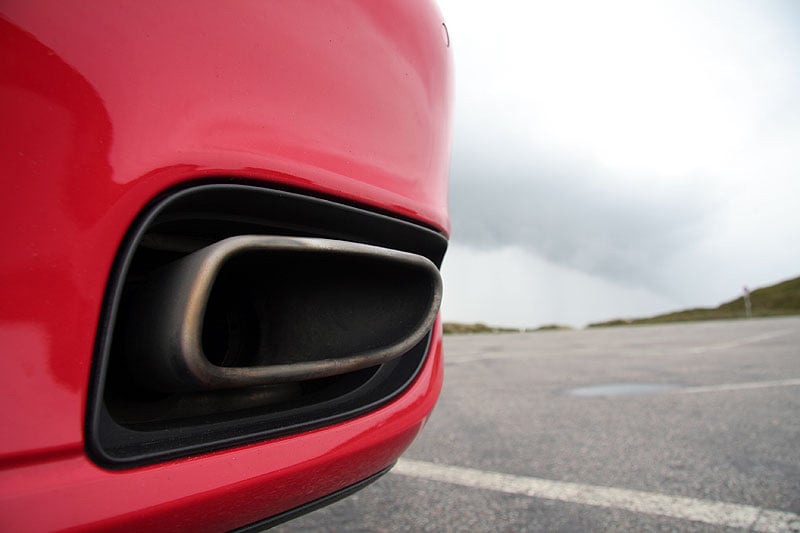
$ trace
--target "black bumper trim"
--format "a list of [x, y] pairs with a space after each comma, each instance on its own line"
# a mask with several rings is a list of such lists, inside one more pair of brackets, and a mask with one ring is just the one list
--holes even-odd
[[299, 517], [329, 505], [338, 501], [359, 491], [369, 485], [388, 472], [393, 468], [394, 462], [390, 466], [367, 478], [351, 485], [331, 494], [308, 503], [268, 518], [237, 529], [233, 530], [234, 533], [252, 533], [261, 531], [272, 528], [285, 522]]

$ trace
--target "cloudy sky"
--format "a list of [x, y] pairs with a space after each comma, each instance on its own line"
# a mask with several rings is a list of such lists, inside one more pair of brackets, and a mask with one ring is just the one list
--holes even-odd
[[800, 1], [547, 2], [438, 0], [450, 33], [456, 68], [456, 109], [450, 195], [453, 235], [443, 271], [446, 286], [444, 319], [523, 327], [558, 322], [580, 327], [588, 322], [624, 316], [640, 316], [692, 306], [714, 306], [739, 294], [743, 285], [755, 288], [800, 275]]

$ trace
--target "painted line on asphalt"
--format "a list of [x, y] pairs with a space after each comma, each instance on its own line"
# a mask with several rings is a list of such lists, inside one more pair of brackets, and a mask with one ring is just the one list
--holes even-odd
[[748, 382], [725, 384], [706, 386], [700, 386], [690, 387], [669, 391], [670, 394], [689, 394], [713, 392], [731, 391], [757, 389], [777, 387], [796, 386], [800, 386], [800, 379], [785, 379], [780, 380], [753, 382]]
[[461, 486], [559, 501], [668, 517], [727, 527], [743, 528], [763, 532], [779, 532], [800, 531], [800, 516], [794, 513], [745, 505], [675, 496], [656, 493], [513, 475], [401, 458], [391, 472], [404, 476], [447, 483]]
[[727, 342], [689, 348], [686, 352], [694, 354], [706, 353], [712, 351], [731, 349], [746, 345], [784, 336], [797, 331], [794, 327], [779, 330], [743, 338]]

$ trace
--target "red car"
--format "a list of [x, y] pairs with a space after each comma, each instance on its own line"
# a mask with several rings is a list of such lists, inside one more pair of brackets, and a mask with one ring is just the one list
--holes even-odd
[[0, 37], [2, 144], [0, 292], [0, 428], [0, 527], [3, 531], [102, 530], [218, 531], [246, 527], [265, 528], [357, 489], [389, 469], [421, 429], [436, 400], [442, 381], [439, 268], [448, 242], [447, 194], [452, 78], [448, 35], [438, 11], [428, 0], [79, 2], [3, 1]]

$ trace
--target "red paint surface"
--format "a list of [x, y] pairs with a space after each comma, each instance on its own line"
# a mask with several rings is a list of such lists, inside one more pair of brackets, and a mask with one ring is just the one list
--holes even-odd
[[0, 529], [51, 529], [72, 526], [128, 527], [141, 520], [162, 528], [230, 528], [284, 510], [368, 476], [388, 464], [408, 445], [433, 405], [442, 376], [438, 356], [429, 360], [417, 383], [397, 401], [365, 417], [322, 430], [235, 450], [132, 471], [110, 472], [94, 466], [83, 454], [84, 416], [95, 335], [108, 274], [123, 235], [142, 208], [165, 189], [197, 179], [237, 178], [303, 189], [391, 211], [447, 232], [446, 181], [448, 161], [451, 76], [449, 51], [443, 43], [440, 14], [426, 2], [380, 1], [195, 2], [191, 4], [130, 2], [53, 2], [3, 2], [0, 24], [0, 159], [2, 171], [0, 251], [0, 428]]
[[398, 400], [365, 416], [329, 427], [268, 442], [142, 468], [113, 472], [96, 467], [79, 450], [45, 461], [18, 466], [0, 473], [0, 528], [6, 531], [29, 530], [50, 530], [70, 527], [111, 530], [161, 530], [218, 531], [244, 525], [312, 500], [361, 480], [389, 465], [403, 452], [420, 430], [438, 395], [442, 379], [441, 334], [438, 324], [431, 353], [419, 378]]

